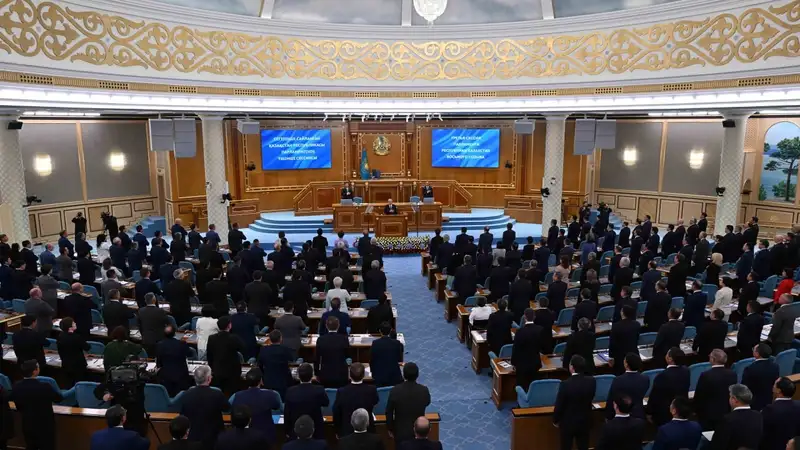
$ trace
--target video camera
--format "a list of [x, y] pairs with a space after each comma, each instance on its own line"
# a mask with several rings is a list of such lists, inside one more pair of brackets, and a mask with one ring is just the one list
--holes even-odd
[[147, 365], [143, 363], [126, 362], [118, 366], [113, 367], [108, 371], [106, 383], [108, 392], [114, 397], [117, 402], [123, 406], [143, 402], [143, 389], [145, 384], [150, 381], [151, 377], [147, 370]]

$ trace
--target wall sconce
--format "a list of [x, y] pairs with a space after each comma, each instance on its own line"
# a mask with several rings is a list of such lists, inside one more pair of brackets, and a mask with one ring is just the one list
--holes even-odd
[[114, 151], [110, 153], [108, 160], [108, 164], [111, 169], [115, 171], [121, 171], [125, 168], [126, 164], [126, 158], [124, 154], [118, 151]]
[[704, 160], [704, 150], [691, 150], [689, 154], [689, 167], [696, 170], [702, 168]]
[[52, 162], [50, 155], [44, 154], [37, 154], [34, 156], [33, 165], [34, 171], [40, 176], [44, 177], [49, 176], [52, 172], [53, 167]]
[[623, 163], [627, 166], [634, 166], [638, 159], [637, 150], [634, 148], [626, 148], [623, 152]]

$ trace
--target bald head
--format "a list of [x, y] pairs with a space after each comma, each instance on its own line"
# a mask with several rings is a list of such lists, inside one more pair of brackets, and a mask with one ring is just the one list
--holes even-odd
[[72, 292], [77, 293], [81, 292], [83, 289], [83, 287], [81, 283], [73, 283], [71, 286], [71, 288]]
[[428, 419], [424, 416], [420, 416], [415, 420], [414, 425], [414, 431], [417, 438], [427, 439], [430, 430], [430, 423]]

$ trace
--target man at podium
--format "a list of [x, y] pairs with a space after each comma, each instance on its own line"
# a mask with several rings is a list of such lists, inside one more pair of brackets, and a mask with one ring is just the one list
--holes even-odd
[[341, 190], [341, 199], [347, 199], [352, 200], [354, 195], [353, 196], [353, 191], [350, 186], [348, 182], [345, 182], [343, 187]]
[[387, 200], [389, 201], [388, 202], [384, 209], [384, 214], [387, 215], [397, 215], [398, 213], [397, 206], [393, 204], [393, 202], [391, 198]]
[[425, 198], [433, 198], [433, 190], [431, 185], [427, 183], [422, 187], [422, 197]]

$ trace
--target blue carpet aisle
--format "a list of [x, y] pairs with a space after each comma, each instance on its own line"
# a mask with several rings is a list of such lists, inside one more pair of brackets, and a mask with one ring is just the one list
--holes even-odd
[[433, 292], [427, 289], [425, 278], [420, 275], [420, 256], [392, 256], [385, 258], [385, 266], [388, 276], [389, 290], [392, 294], [398, 309], [398, 330], [406, 335], [405, 361], [414, 361], [420, 366], [420, 382], [428, 386], [431, 392], [432, 404], [428, 411], [440, 413], [442, 420], [440, 437], [446, 450], [506, 449], [510, 448], [510, 409], [497, 410], [491, 401], [491, 379], [486, 375], [476, 375], [470, 366], [471, 356], [466, 347], [456, 339], [456, 324], [444, 322], [443, 305], [435, 301]]

